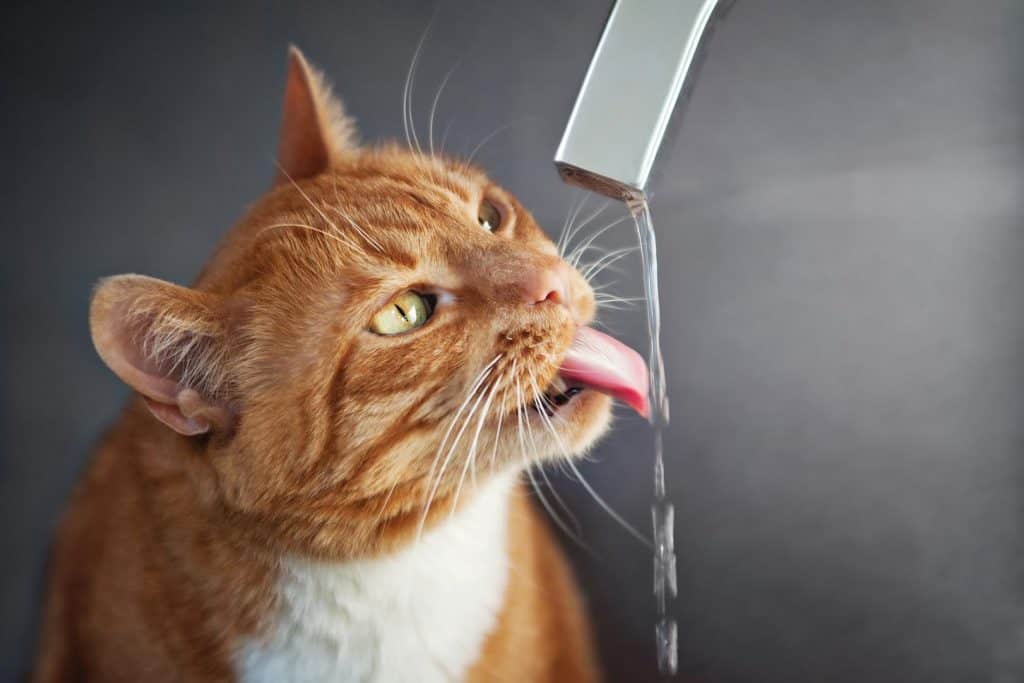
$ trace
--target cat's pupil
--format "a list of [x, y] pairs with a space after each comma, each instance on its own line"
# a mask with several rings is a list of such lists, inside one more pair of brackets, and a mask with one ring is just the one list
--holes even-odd
[[486, 231], [493, 232], [500, 227], [501, 215], [497, 208], [488, 199], [482, 200], [478, 209], [478, 222]]
[[401, 334], [422, 326], [429, 319], [436, 305], [437, 296], [433, 294], [420, 294], [411, 290], [402, 293], [374, 315], [369, 326], [370, 330], [380, 335], [389, 336]]

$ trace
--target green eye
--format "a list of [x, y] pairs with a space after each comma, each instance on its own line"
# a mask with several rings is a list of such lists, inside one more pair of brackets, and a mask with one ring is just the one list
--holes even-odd
[[436, 297], [432, 295], [422, 295], [412, 291], [407, 291], [396, 297], [374, 315], [371, 321], [370, 328], [373, 332], [381, 335], [390, 336], [401, 334], [422, 326], [429, 318], [433, 312]]
[[478, 208], [478, 221], [482, 228], [490, 232], [496, 231], [501, 226], [501, 213], [490, 200], [483, 199]]

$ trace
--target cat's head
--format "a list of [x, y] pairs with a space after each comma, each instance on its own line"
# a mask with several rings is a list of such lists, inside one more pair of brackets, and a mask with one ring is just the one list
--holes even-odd
[[514, 197], [467, 163], [394, 146], [363, 147], [357, 143], [354, 126], [321, 78], [294, 49], [290, 57], [276, 183], [227, 235], [192, 289], [133, 274], [107, 278], [96, 288], [90, 322], [98, 353], [115, 373], [139, 393], [153, 415], [201, 454], [189, 465], [237, 522], [272, 542], [323, 555], [349, 556], [393, 546], [431, 522], [473, 494], [470, 482], [541, 459], [579, 454], [597, 439], [609, 423], [611, 394], [646, 412], [646, 368], [636, 353], [587, 326], [595, 312], [594, 291]]

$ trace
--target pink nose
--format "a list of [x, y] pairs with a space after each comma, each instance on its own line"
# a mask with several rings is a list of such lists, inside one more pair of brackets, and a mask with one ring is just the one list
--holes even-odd
[[563, 261], [553, 266], [532, 268], [523, 273], [518, 283], [523, 301], [528, 304], [538, 304], [546, 302], [561, 304], [567, 303], [567, 277], [565, 271], [566, 267]]

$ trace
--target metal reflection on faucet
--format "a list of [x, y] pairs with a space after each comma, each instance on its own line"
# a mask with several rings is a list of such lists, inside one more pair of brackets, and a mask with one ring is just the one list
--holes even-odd
[[555, 157], [555, 164], [561, 176], [568, 182], [629, 203], [644, 200], [646, 184], [673, 110], [685, 83], [702, 36], [719, 0], [618, 0], [612, 10], [583, 82]]

